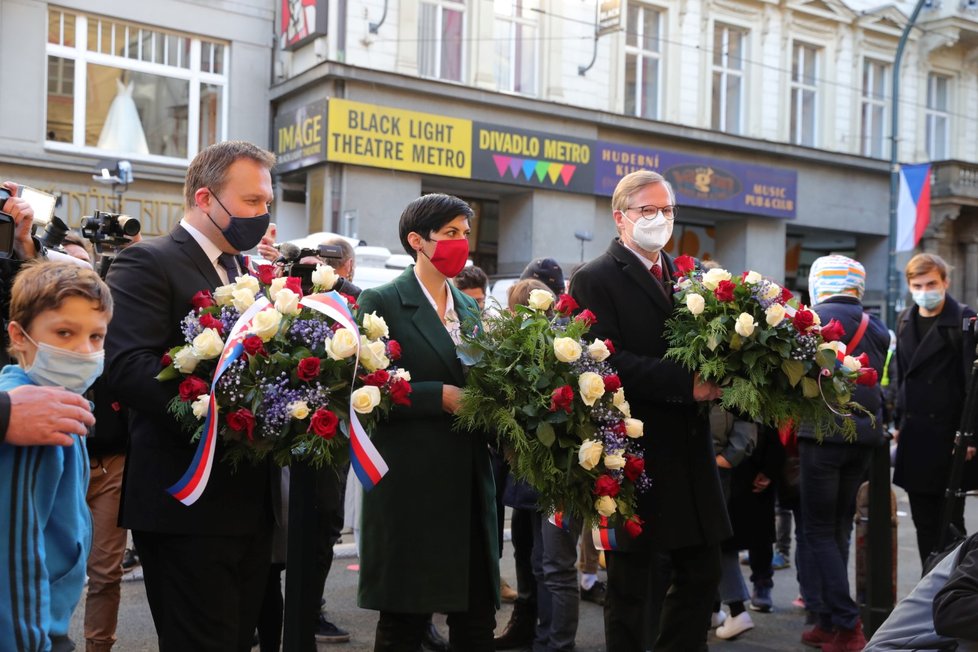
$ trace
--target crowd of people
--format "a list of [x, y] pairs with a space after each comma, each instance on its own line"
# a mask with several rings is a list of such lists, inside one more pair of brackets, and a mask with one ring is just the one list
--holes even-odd
[[[574, 649], [582, 599], [603, 605], [608, 652], [705, 651], [711, 629], [721, 641], [747, 635], [754, 627], [750, 612], [770, 611], [774, 569], [792, 564], [780, 523], [794, 521], [798, 601], [808, 616], [799, 641], [827, 652], [855, 652], [867, 646], [847, 571], [856, 498], [875, 447], [887, 445], [889, 423], [897, 440], [894, 481], [908, 492], [922, 562], [944, 538], [939, 520], [975, 346], [960, 324], [976, 314], [948, 294], [950, 269], [936, 254], [917, 254], [904, 271], [914, 304], [899, 317], [894, 335], [862, 306], [866, 269], [850, 256], [826, 255], [813, 262], [808, 281], [809, 301], [823, 324], [836, 320], [849, 356], [864, 355], [894, 392], [891, 406], [880, 385], [858, 387], [857, 439], [817, 439], [806, 422], [770, 428], [716, 407], [724, 389], [665, 357], [676, 264], [665, 251], [678, 212], [674, 190], [659, 173], [639, 170], [620, 179], [609, 208], [618, 234], [602, 254], [568, 274], [551, 257], [532, 261], [509, 293], [507, 309], [526, 304], [533, 289], [568, 295], [597, 317], [590, 334], [613, 343], [612, 363], [647, 434], [640, 440], [652, 488], [639, 497], [638, 514], [648, 527], [604, 553], [608, 582], [598, 580], [598, 550], [580, 524], [558, 525], [537, 507], [534, 489], [508, 474], [507, 457], [490, 432], [460, 433], [452, 428], [466, 379], [457, 350], [460, 323], [477, 323], [487, 307], [488, 277], [467, 263], [472, 209], [457, 197], [430, 193], [411, 202], [400, 215], [397, 238], [415, 262], [390, 283], [361, 292], [351, 283], [356, 259], [346, 240], [328, 242], [344, 252], [335, 264], [344, 293], [356, 296], [360, 312], [383, 317], [411, 375], [411, 406], [398, 406], [370, 437], [392, 470], [358, 505], [359, 607], [379, 612], [373, 646], [379, 652], [416, 652], [422, 648], [471, 652], [527, 648], [548, 652]], [[88, 577], [85, 617], [86, 650], [110, 650], [115, 643], [122, 558], [129, 529], [142, 564], [147, 598], [162, 651], [280, 649], [282, 628], [281, 572], [286, 566], [288, 472], [267, 462], [233, 468], [217, 456], [206, 493], [188, 507], [166, 493], [189, 465], [196, 447], [166, 409], [176, 389], [156, 379], [162, 355], [182, 340], [180, 322], [197, 291], [214, 289], [252, 271], [246, 250], [277, 259], [270, 219], [274, 155], [250, 143], [231, 141], [204, 148], [187, 169], [184, 216], [171, 233], [131, 244], [118, 253], [104, 281], [93, 271], [85, 240], [67, 241], [65, 249], [80, 264], [40, 260], [23, 266], [12, 285], [7, 330], [11, 361], [0, 373], [0, 497], [11, 535], [0, 539], [0, 557], [11, 579], [0, 590], [0, 650], [72, 650], [67, 626]], [[302, 645], [349, 640], [349, 634], [326, 619], [321, 600], [343, 519], [345, 472], [329, 468], [316, 473], [314, 521], [301, 535], [315, 537], [317, 554], [300, 612], [312, 635]], [[966, 609], [978, 599], [977, 547], [970, 540], [938, 566], [944, 574], [917, 588], [947, 610], [931, 617], [935, 636], [975, 641]], [[31, 207], [14, 195], [0, 207], [16, 221], [15, 255], [24, 261], [46, 256], [31, 234]], [[499, 577], [505, 508], [510, 508], [515, 590]], [[510, 620], [495, 637], [501, 596], [515, 601]], [[448, 641], [432, 625], [432, 613], [447, 613]], [[952, 523], [963, 533], [963, 498], [957, 498]], [[740, 551], [747, 551], [750, 588], [741, 569]], [[978, 487], [969, 463], [962, 488]], [[94, 413], [85, 394], [94, 391]]]

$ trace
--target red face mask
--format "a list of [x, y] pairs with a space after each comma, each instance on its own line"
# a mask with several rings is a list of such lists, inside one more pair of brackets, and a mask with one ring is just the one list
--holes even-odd
[[435, 249], [431, 256], [427, 256], [422, 249], [421, 253], [428, 257], [435, 269], [448, 278], [454, 278], [464, 267], [468, 259], [469, 249], [467, 238], [460, 239], [448, 239], [435, 241]]

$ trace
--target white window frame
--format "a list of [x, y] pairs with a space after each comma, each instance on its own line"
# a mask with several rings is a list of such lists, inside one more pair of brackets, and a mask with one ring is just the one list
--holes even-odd
[[[75, 45], [71, 46], [47, 42], [46, 47], [46, 62], [51, 56], [74, 60], [73, 130], [71, 143], [45, 140], [44, 146], [47, 150], [86, 154], [104, 158], [124, 155], [127, 159], [166, 164], [186, 165], [199, 152], [200, 90], [202, 84], [221, 87], [221, 133], [217, 142], [226, 140], [229, 111], [229, 96], [228, 92], [230, 44], [219, 42], [223, 47], [222, 75], [201, 70], [202, 45], [204, 41], [201, 37], [185, 34], [178, 35], [190, 39], [189, 68], [185, 68], [102, 53], [88, 49], [89, 20], [105, 20], [155, 32], [173, 33], [162, 29], [122, 20], [49, 7], [49, 12], [58, 10], [62, 15], [62, 43], [64, 15], [73, 15], [75, 22]], [[105, 150], [85, 144], [87, 91], [86, 76], [88, 64], [92, 64], [188, 81], [187, 158]], [[47, 82], [45, 84], [45, 132], [47, 123]], [[97, 30], [101, 36], [101, 24]], [[209, 39], [206, 43], [218, 43]]]
[[[925, 116], [925, 140], [928, 157], [930, 161], [945, 160], [952, 158], [950, 149], [952, 88], [953, 76], [931, 71], [927, 77], [926, 107]], [[944, 81], [944, 107], [937, 106], [937, 85], [939, 81]], [[936, 127], [942, 120], [944, 124], [944, 135], [943, 142], [937, 142]], [[939, 156], [939, 148], [943, 150]]]
[[[869, 57], [863, 58], [862, 73], [863, 86], [861, 95], [860, 129], [861, 143], [860, 152], [863, 156], [879, 158], [886, 158], [888, 154], [885, 147], [887, 138], [888, 120], [887, 110], [889, 105], [891, 67], [887, 62]], [[878, 127], [880, 135], [879, 150], [878, 155], [873, 153], [874, 146], [873, 135]], [[881, 97], [876, 97], [874, 91], [876, 84], [877, 76], [881, 76], [883, 83]], [[874, 109], [882, 109], [881, 125], [877, 125], [873, 119]]]
[[[458, 83], [466, 83], [466, 54], [464, 45], [467, 31], [467, 8], [465, 0], [421, 0], [419, 4], [419, 16], [418, 27], [419, 31], [418, 64], [419, 75], [423, 77]], [[442, 65], [445, 46], [444, 21], [445, 10], [455, 11], [461, 14], [462, 26], [462, 32], [458, 46], [460, 79], [451, 79], [443, 75]], [[424, 5], [428, 5], [434, 8], [436, 12], [434, 31], [435, 40], [430, 44], [434, 49], [434, 63], [436, 70], [433, 72], [421, 70], [424, 60], [422, 50], [425, 46], [422, 33], [421, 11]]]
[[[745, 71], [745, 64], [748, 58], [747, 48], [749, 43], [750, 30], [739, 26], [718, 22], [714, 24], [714, 46], [716, 42], [716, 30], [722, 30], [722, 50], [720, 64], [716, 63], [715, 53], [711, 56], [712, 68], [711, 127], [716, 130], [734, 134], [742, 134], [744, 122], [746, 78]], [[731, 79], [735, 79], [739, 87], [739, 106], [737, 112], [737, 124], [732, 126], [727, 124], [728, 93], [728, 85]], [[729, 52], [730, 37], [732, 32], [737, 33], [741, 39], [741, 69], [730, 67]], [[714, 120], [713, 113], [713, 101], [719, 101], [718, 120]]]
[[[819, 82], [824, 48], [800, 40], [796, 40], [792, 43], [790, 75], [790, 95], [789, 112], [789, 139], [791, 143], [804, 146], [817, 147], [819, 142], [819, 121], [820, 117], [819, 104], [820, 100], [819, 91]], [[812, 105], [814, 113], [812, 117], [812, 132], [810, 142], [806, 142], [804, 131], [805, 118], [804, 107], [805, 92], [811, 92], [813, 97]], [[805, 83], [806, 55], [814, 56], [815, 60], [813, 79], [811, 84]], [[798, 79], [794, 79], [796, 68], [798, 72]]]
[[[516, 5], [515, 15], [510, 15], [494, 12], [494, 35], [497, 24], [508, 23], [507, 40], [509, 47], [508, 58], [508, 73], [504, 79], [500, 73], [502, 69], [499, 65], [498, 57], [494, 60], [497, 68], [497, 86], [500, 91], [531, 96], [538, 96], [541, 73], [540, 48], [540, 39], [541, 23], [535, 16], [527, 17], [524, 12], [530, 13], [533, 9], [524, 9], [522, 5], [529, 2], [537, 8], [541, 8], [539, 2], [528, 0], [502, 0]], [[533, 71], [532, 88], [515, 88], [515, 81], [517, 74], [522, 68], [522, 62], [518, 55], [518, 47], [526, 48], [532, 53], [533, 63]], [[524, 35], [521, 39], [516, 38], [517, 25], [533, 29], [533, 37], [528, 38]]]
[[[662, 53], [663, 35], [667, 14], [665, 10], [659, 7], [633, 0], [627, 3], [626, 12], [638, 11], [643, 12], [650, 11], [658, 14], [658, 33], [655, 38], [659, 46], [659, 51], [647, 50], [642, 47], [646, 36], [643, 31], [645, 22], [642, 18], [633, 23], [639, 26], [639, 33], [635, 35], [638, 46], [629, 45], [627, 33], [625, 39], [625, 55], [623, 70], [627, 70], [627, 65], [630, 57], [634, 57], [636, 61], [636, 74], [635, 95], [632, 99], [634, 103], [635, 110], [628, 115], [655, 120], [661, 119], [663, 76]], [[642, 64], [644, 59], [654, 60], [658, 84], [651, 113], [643, 110], [647, 107], [643, 104], [645, 81], [641, 76], [644, 68]], [[627, 73], [623, 72], [623, 96], [627, 95]], [[626, 29], [630, 22], [630, 17], [626, 15]]]

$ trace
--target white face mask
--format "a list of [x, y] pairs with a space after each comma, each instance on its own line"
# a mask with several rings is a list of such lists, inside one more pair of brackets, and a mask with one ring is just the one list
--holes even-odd
[[634, 222], [625, 215], [625, 219], [633, 225], [632, 238], [636, 245], [647, 251], [656, 252], [662, 249], [670, 239], [673, 231], [673, 221], [666, 219], [660, 210], [653, 219], [640, 219]]
[[37, 347], [32, 364], [24, 367], [24, 372], [35, 384], [43, 386], [59, 386], [78, 394], [84, 393], [103, 372], [104, 360], [104, 350], [87, 353], [80, 353], [59, 348], [46, 343], [36, 343], [22, 328], [25, 338]]

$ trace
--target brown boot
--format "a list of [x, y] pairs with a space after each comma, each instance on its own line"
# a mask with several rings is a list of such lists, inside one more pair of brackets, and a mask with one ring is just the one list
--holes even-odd
[[526, 600], [517, 599], [509, 621], [501, 634], [494, 639], [495, 649], [500, 650], [518, 649], [532, 644], [535, 636], [536, 620], [536, 609], [534, 604]]

